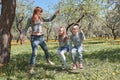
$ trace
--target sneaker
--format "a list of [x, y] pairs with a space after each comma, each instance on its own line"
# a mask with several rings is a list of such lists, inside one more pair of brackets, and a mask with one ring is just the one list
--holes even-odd
[[35, 74], [35, 71], [32, 69], [30, 69], [29, 72], [31, 74]]
[[81, 69], [83, 69], [83, 64], [81, 62], [79, 65], [80, 70]]
[[52, 61], [48, 60], [48, 63], [51, 65], [55, 65]]
[[63, 71], [65, 69], [68, 69], [66, 68], [68, 67], [63, 65], [62, 67]]
[[62, 70], [66, 69], [64, 68], [66, 67], [62, 66]]
[[75, 69], [73, 70], [77, 69], [77, 65], [75, 64], [74, 63], [72, 69]]

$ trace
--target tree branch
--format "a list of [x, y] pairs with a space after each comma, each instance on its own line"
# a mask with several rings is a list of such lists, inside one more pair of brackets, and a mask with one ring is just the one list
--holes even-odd
[[78, 23], [83, 19], [86, 14], [85, 12], [76, 22], [72, 23], [67, 26], [66, 30], [67, 32], [69, 28], [73, 25]]

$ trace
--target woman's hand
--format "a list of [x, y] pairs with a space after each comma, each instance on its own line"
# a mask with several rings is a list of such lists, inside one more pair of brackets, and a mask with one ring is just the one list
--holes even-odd
[[58, 9], [55, 13], [56, 15], [60, 13], [60, 11]]
[[22, 34], [20, 34], [20, 44], [23, 44], [25, 41], [26, 36]]

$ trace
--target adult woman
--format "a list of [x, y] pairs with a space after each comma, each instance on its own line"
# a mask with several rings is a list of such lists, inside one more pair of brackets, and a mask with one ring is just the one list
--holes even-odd
[[59, 15], [59, 10], [55, 12], [55, 13], [52, 17], [48, 19], [44, 19], [41, 15], [43, 11], [43, 9], [39, 7], [36, 7], [33, 12], [33, 14], [32, 18], [29, 18], [27, 22], [27, 24], [23, 32], [25, 35], [27, 31], [30, 26], [31, 26], [32, 30], [31, 39], [32, 53], [32, 55], [30, 61], [30, 73], [34, 73], [34, 71], [33, 67], [35, 63], [37, 52], [37, 46], [40, 45], [40, 46], [43, 50], [44, 51], [47, 62], [51, 64], [51, 65], [55, 65], [54, 64], [51, 60], [50, 62], [50, 52], [49, 54], [47, 46], [43, 38], [42, 23], [45, 22], [49, 22], [53, 20], [56, 16], [58, 13]]

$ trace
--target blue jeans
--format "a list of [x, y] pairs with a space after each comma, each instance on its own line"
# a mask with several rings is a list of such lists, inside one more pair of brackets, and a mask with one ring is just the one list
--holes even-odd
[[67, 66], [65, 54], [66, 53], [70, 50], [69, 49], [67, 45], [66, 47], [62, 47], [58, 49], [58, 52], [57, 52], [60, 57], [62, 60], [62, 61], [64, 68]]
[[39, 45], [43, 50], [45, 54], [46, 59], [48, 60], [50, 58], [50, 54], [49, 54], [47, 46], [44, 40], [43, 35], [38, 36], [32, 35], [31, 38], [31, 43], [32, 51], [32, 55], [30, 60], [30, 64], [32, 67], [35, 63], [36, 58], [37, 54], [37, 46]]
[[82, 50], [83, 50], [82, 46], [78, 46], [80, 47], [73, 47], [71, 51], [72, 60], [75, 65], [76, 63], [76, 59], [78, 59], [78, 62], [81, 63], [82, 63], [83, 56], [82, 55]]

